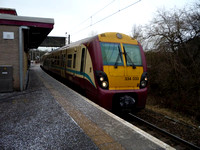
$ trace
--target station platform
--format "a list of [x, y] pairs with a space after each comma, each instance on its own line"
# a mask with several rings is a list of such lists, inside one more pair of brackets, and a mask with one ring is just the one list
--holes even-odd
[[106, 150], [148, 150], [155, 149], [159, 150], [166, 149], [171, 150], [173, 148], [120, 118], [108, 111], [100, 107], [56, 80], [44, 72], [39, 65], [33, 65], [29, 71], [29, 82], [27, 90], [22, 92], [4, 93], [0, 93], [0, 149], [55, 149], [78, 150], [95, 150], [99, 149]]

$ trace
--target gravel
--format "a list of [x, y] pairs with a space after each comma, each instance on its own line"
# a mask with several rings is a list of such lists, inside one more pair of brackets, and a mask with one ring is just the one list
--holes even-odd
[[0, 93], [0, 149], [41, 149], [74, 149], [72, 150], [81, 149], [98, 149], [94, 143], [91, 140], [65, 111], [61, 107], [51, 95], [50, 93], [38, 79], [33, 70], [30, 70], [30, 79], [29, 83], [28, 90], [22, 92], [4, 93]]

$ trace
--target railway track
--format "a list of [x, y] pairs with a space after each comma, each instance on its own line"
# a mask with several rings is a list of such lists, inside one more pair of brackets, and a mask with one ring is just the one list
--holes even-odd
[[[151, 123], [146, 121], [131, 113], [129, 113], [128, 116], [129, 117], [128, 121], [133, 124], [137, 126], [143, 130], [159, 139], [173, 147], [179, 150], [191, 149], [192, 150], [200, 150], [200, 147], [197, 146], [171, 133], [170, 133], [164, 129], [162, 129]], [[131, 116], [131, 120], [130, 118]]]

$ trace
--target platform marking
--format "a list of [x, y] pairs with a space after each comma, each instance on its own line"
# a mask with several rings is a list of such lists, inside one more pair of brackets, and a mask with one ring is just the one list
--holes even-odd
[[73, 119], [83, 130], [91, 139], [97, 146], [99, 149], [104, 150], [111, 150], [109, 149], [118, 150], [125, 150], [125, 149], [122, 145], [117, 142], [110, 136], [104, 131], [100, 128], [93, 122], [90, 120], [81, 112], [74, 107], [73, 104], [68, 101], [67, 101], [66, 97], [62, 96], [56, 89], [49, 84], [45, 80], [42, 76], [38, 76], [44, 84], [47, 89], [49, 90], [52, 95], [64, 109]]

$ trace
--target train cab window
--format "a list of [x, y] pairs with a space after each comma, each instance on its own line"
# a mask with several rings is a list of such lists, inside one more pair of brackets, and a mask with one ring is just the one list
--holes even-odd
[[101, 42], [101, 49], [103, 61], [104, 66], [105, 65], [114, 65], [121, 66], [125, 65], [123, 63], [122, 54], [121, 47], [119, 43], [109, 43]]
[[72, 61], [72, 54], [68, 54], [70, 55], [67, 55], [67, 59], [68, 57], [67, 62], [67, 67], [70, 67], [71, 69]]
[[140, 49], [138, 45], [124, 44], [123, 43], [123, 47], [125, 54], [126, 62], [127, 66], [131, 66], [133, 65], [138, 66], [142, 66], [142, 61], [141, 56]]
[[77, 67], [76, 66], [76, 54], [74, 54], [73, 63], [73, 68]]

